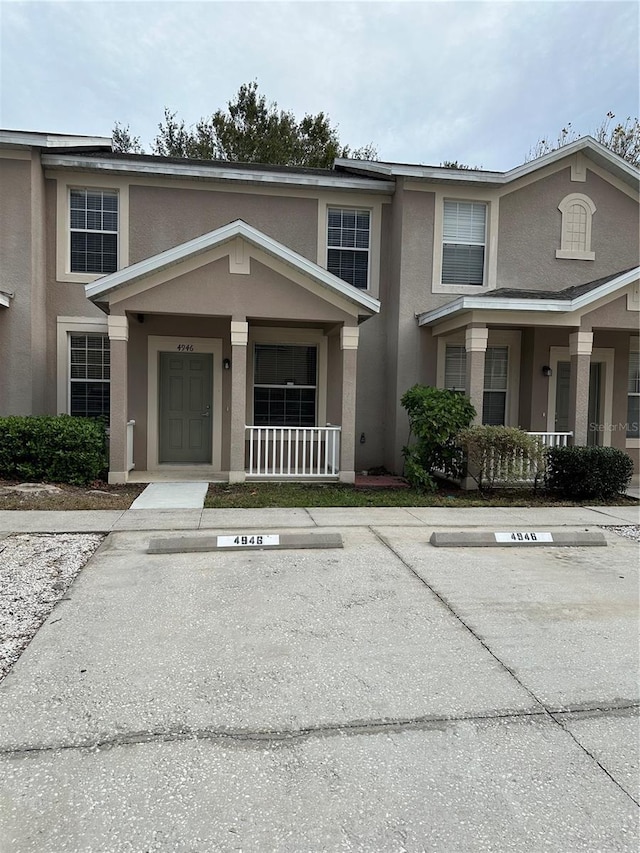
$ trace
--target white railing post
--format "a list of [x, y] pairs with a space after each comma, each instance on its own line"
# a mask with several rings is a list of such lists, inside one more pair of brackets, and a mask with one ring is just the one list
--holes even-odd
[[134, 459], [134, 434], [135, 420], [128, 420], [126, 427], [126, 439], [127, 471], [133, 470], [135, 466]]

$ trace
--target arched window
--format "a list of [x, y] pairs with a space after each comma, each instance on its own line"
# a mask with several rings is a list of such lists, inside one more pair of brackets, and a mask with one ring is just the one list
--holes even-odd
[[574, 193], [567, 196], [561, 201], [558, 207], [562, 215], [561, 238], [561, 248], [556, 251], [556, 258], [563, 259], [594, 260], [596, 255], [591, 249], [592, 217], [596, 210], [593, 201], [586, 195]]

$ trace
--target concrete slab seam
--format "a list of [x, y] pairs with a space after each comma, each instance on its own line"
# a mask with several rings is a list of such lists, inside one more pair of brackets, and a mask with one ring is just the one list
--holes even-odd
[[475, 631], [465, 621], [456, 611], [446, 598], [424, 579], [418, 573], [395, 549], [387, 539], [374, 528], [370, 527], [371, 531], [385, 547], [389, 549], [397, 558], [441, 603], [494, 659], [519, 685], [535, 702], [549, 718], [572, 739], [575, 743], [629, 799], [637, 805], [640, 804], [626, 789], [577, 738], [563, 723], [560, 716], [550, 711], [544, 703], [490, 647], [486, 641]]

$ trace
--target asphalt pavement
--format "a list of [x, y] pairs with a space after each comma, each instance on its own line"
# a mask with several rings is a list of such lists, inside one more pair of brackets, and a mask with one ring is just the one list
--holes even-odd
[[[638, 706], [639, 702], [638, 544], [605, 528], [639, 522], [637, 508], [463, 509], [136, 510], [94, 513], [0, 513], [0, 531], [98, 530], [110, 533], [0, 687], [0, 849], [2, 853], [280, 851], [440, 852], [637, 851], [639, 808]], [[146, 548], [159, 530], [203, 538], [237, 531], [294, 533], [335, 532], [343, 536], [343, 549], [149, 554]], [[443, 549], [428, 544], [434, 529], [605, 531], [607, 548]]]

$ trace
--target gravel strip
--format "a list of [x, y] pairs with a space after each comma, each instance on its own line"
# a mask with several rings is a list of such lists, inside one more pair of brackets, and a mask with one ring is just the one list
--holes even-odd
[[0, 680], [7, 674], [62, 596], [105, 537], [99, 534], [22, 534], [10, 536], [0, 541]]
[[640, 542], [640, 525], [622, 525], [620, 526], [605, 526], [604, 529], [612, 531], [625, 538]]

